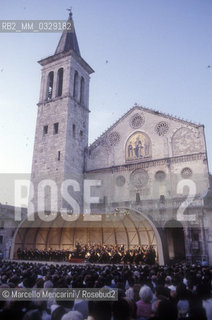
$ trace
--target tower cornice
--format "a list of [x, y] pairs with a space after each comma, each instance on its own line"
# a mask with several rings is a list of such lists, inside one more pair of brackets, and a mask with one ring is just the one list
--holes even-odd
[[64, 95], [61, 97], [57, 97], [50, 99], [52, 100], [39, 101], [37, 104], [38, 107], [48, 105], [52, 103], [52, 102], [56, 102], [64, 99], [69, 99], [67, 98], [73, 99], [74, 103], [77, 104], [78, 107], [82, 108], [87, 111], [90, 112], [90, 110], [83, 105], [80, 104], [74, 97], [69, 94], [70, 95]]
[[69, 50], [69, 51], [53, 55], [40, 60], [38, 62], [41, 66], [45, 66], [51, 63], [59, 60], [68, 56], [70, 56], [74, 57], [77, 62], [90, 74], [94, 73], [94, 71], [83, 58], [77, 55], [73, 50]]

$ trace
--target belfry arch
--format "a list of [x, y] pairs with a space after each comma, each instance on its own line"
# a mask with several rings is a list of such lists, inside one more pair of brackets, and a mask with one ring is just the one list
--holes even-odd
[[25, 249], [37, 249], [41, 250], [46, 249], [60, 250], [65, 249], [74, 249], [76, 243], [80, 241], [82, 243], [93, 243], [113, 245], [124, 245], [126, 249], [131, 249], [137, 245], [154, 246], [159, 264], [164, 264], [163, 252], [161, 239], [157, 229], [151, 221], [141, 213], [134, 210], [126, 209], [121, 208], [121, 209], [114, 213], [101, 215], [101, 221], [86, 221], [86, 215], [80, 214], [78, 218], [74, 221], [68, 222], [63, 219], [59, 213], [53, 222], [49, 223], [43, 221], [37, 216], [34, 221], [30, 221], [26, 218], [17, 229], [13, 239], [13, 243], [11, 251], [11, 259], [16, 258], [16, 253], [18, 248]]

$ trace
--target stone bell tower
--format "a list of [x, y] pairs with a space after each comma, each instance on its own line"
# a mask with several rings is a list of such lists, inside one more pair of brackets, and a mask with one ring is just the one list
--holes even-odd
[[90, 74], [94, 72], [81, 56], [75, 31], [71, 11], [68, 20], [71, 25], [71, 31], [63, 31], [54, 55], [48, 57], [43, 59], [38, 62], [42, 67], [42, 74], [35, 136], [31, 179], [34, 189], [34, 197], [32, 201], [34, 205], [34, 212], [39, 211], [39, 202], [37, 195], [38, 185], [42, 186], [42, 180], [51, 180], [51, 182], [43, 182], [45, 187], [45, 211], [52, 211], [51, 201], [50, 200], [52, 191], [51, 187], [58, 189], [58, 204], [54, 209], [60, 211], [61, 208], [71, 208], [69, 204], [61, 198], [60, 188], [64, 180], [71, 179], [77, 182], [78, 187], [70, 187], [69, 193], [75, 192], [75, 197], [80, 206], [80, 210], [82, 210], [83, 173], [84, 169], [84, 152], [88, 145], [89, 97], [89, 86]]

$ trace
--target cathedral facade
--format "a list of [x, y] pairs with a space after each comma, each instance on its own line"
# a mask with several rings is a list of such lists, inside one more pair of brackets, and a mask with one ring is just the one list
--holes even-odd
[[[204, 131], [204, 127], [136, 104], [96, 140], [89, 147], [88, 143], [89, 113], [89, 86], [90, 76], [94, 71], [81, 57], [75, 30], [71, 32], [63, 32], [54, 55], [41, 60], [42, 72], [32, 167], [31, 180], [33, 188], [30, 195], [28, 213], [14, 232], [10, 256], [14, 259], [18, 248], [57, 249], [73, 248], [77, 242], [123, 245], [128, 249], [138, 246], [153, 246], [157, 253], [158, 262], [162, 264], [174, 261], [200, 262], [205, 261], [212, 263], [212, 235], [209, 229], [212, 225], [208, 163]], [[69, 19], [73, 26], [71, 13]]]

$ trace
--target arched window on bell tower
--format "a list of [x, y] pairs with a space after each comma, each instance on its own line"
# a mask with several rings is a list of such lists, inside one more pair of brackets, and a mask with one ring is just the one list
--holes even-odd
[[85, 81], [83, 77], [81, 77], [80, 84], [80, 102], [83, 106], [84, 104], [84, 95], [85, 85]]
[[73, 96], [76, 100], [78, 96], [78, 86], [79, 78], [78, 73], [79, 72], [75, 71], [74, 77], [74, 81]]
[[57, 91], [56, 96], [59, 97], [62, 95], [63, 83], [63, 77], [64, 69], [62, 68], [60, 68], [57, 73]]
[[49, 71], [47, 82], [47, 89], [46, 100], [51, 100], [52, 98], [53, 89], [54, 73], [52, 70], [50, 73]]

